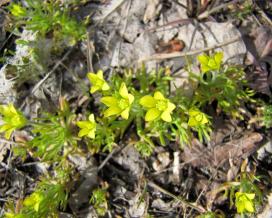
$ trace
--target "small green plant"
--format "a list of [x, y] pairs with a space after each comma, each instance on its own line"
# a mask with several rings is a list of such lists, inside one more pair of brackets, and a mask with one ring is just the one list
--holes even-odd
[[258, 179], [254, 174], [254, 172], [247, 172], [242, 169], [244, 165], [242, 165], [241, 169], [241, 173], [237, 176], [236, 180], [232, 182], [228, 182], [222, 185], [222, 187], [218, 190], [216, 192], [220, 191], [225, 190], [225, 196], [229, 196], [230, 202], [230, 206], [231, 208], [235, 206], [238, 214], [240, 214], [242, 218], [243, 217], [254, 214], [256, 211], [257, 206], [262, 202], [263, 198], [262, 194], [260, 190], [256, 184], [259, 180]]
[[244, 102], [251, 101], [254, 94], [253, 90], [247, 89], [243, 89], [247, 86], [247, 82], [245, 79], [245, 75], [244, 71], [240, 68], [236, 66], [226, 66], [222, 65], [223, 54], [219, 52], [211, 56], [204, 55], [200, 55], [198, 59], [201, 65], [201, 71], [199, 75], [191, 73], [191, 77], [192, 81], [195, 81], [198, 85], [195, 91], [194, 101], [194, 105], [198, 105], [198, 108], [208, 104], [215, 103], [217, 104], [219, 109], [233, 117], [236, 117], [242, 119], [242, 116], [239, 110], [240, 105]]
[[49, 33], [53, 33], [53, 39], [57, 42], [65, 40], [69, 45], [74, 45], [76, 42], [85, 38], [86, 29], [84, 24], [71, 17], [69, 7], [67, 7], [59, 1], [49, 0], [50, 1], [36, 0], [26, 0], [25, 4], [17, 3], [12, 3], [9, 7], [10, 12], [17, 24], [17, 26], [25, 25], [25, 28], [34, 32], [38, 32], [41, 37], [45, 37]]
[[95, 189], [92, 193], [92, 198], [91, 196], [90, 202], [94, 207], [96, 211], [99, 216], [105, 216], [106, 212], [108, 211], [107, 194], [107, 187], [103, 187], [105, 188], [99, 188]]
[[38, 184], [34, 192], [28, 196], [23, 200], [19, 209], [14, 207], [12, 204], [7, 205], [7, 209], [8, 211], [5, 215], [6, 218], [41, 218], [54, 217], [58, 217], [59, 214], [58, 209], [65, 209], [68, 197], [67, 183], [69, 176], [69, 172], [64, 169], [58, 172], [56, 178], [48, 177], [44, 177]]
[[27, 143], [30, 149], [35, 150], [34, 156], [42, 158], [45, 161], [54, 161], [66, 156], [70, 152], [75, 148], [77, 143], [75, 137], [72, 132], [74, 116], [67, 108], [67, 111], [59, 111], [57, 115], [45, 114], [45, 117], [38, 120], [39, 121], [32, 124], [33, 128], [32, 132], [35, 136], [32, 140]]
[[268, 105], [264, 107], [263, 115], [263, 119], [264, 125], [267, 127], [265, 128], [270, 128], [272, 125], [272, 105]]

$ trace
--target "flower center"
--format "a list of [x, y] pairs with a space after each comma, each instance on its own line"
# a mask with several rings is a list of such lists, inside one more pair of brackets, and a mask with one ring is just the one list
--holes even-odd
[[96, 82], [96, 86], [101, 87], [103, 86], [104, 82], [105, 81], [99, 78], [97, 78]]
[[156, 108], [160, 111], [165, 111], [166, 110], [168, 105], [168, 101], [166, 100], [157, 100], [156, 104]]
[[124, 110], [129, 107], [129, 103], [128, 99], [127, 99], [121, 98], [123, 99], [120, 99], [118, 103], [118, 107], [122, 110]]
[[92, 130], [96, 128], [96, 124], [94, 123], [89, 122], [86, 127], [88, 128], [86, 129]]

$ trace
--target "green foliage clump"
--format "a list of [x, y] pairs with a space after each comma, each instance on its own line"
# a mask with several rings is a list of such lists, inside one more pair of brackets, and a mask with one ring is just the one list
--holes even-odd
[[105, 216], [106, 213], [108, 209], [107, 196], [107, 189], [106, 187], [104, 188], [99, 188], [95, 189], [92, 193], [92, 198], [91, 196], [90, 202], [94, 207], [96, 211], [99, 216]]
[[38, 32], [41, 37], [45, 37], [47, 34], [52, 33], [54, 41], [61, 41], [66, 40], [69, 45], [74, 45], [76, 42], [85, 38], [86, 29], [83, 23], [78, 21], [74, 18], [71, 17], [71, 13], [70, 8], [66, 6], [59, 1], [49, 0], [50, 1], [36, 0], [26, 0], [25, 4], [23, 5], [19, 3], [12, 3], [9, 7], [10, 12], [15, 20], [18, 26], [25, 25], [25, 28], [34, 32]]
[[191, 73], [191, 77], [192, 81], [195, 81], [198, 85], [195, 91], [194, 104], [200, 107], [215, 102], [222, 111], [234, 117], [242, 119], [242, 115], [240, 114], [239, 109], [240, 105], [244, 102], [251, 101], [254, 94], [253, 90], [245, 89], [247, 83], [244, 72], [241, 68], [234, 66], [223, 66], [222, 63], [223, 53], [216, 53], [210, 57], [206, 55], [200, 55], [198, 58], [200, 62], [201, 66], [201, 71], [199, 75]]
[[54, 181], [54, 179], [46, 179], [39, 183], [38, 186], [34, 192], [23, 200], [20, 210], [15, 212], [15, 208], [10, 205], [9, 210], [5, 215], [6, 218], [41, 218], [54, 217], [58, 217], [58, 209], [64, 209], [66, 206], [68, 196], [66, 190], [66, 185], [60, 181]]
[[263, 118], [264, 126], [265, 124], [266, 128], [270, 128], [272, 125], [272, 105], [268, 105], [264, 107]]

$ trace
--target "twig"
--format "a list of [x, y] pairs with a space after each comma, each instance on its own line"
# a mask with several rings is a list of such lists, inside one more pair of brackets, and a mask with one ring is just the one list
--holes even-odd
[[58, 61], [53, 68], [40, 82], [35, 85], [31, 92], [31, 94], [35, 93], [40, 86], [48, 79], [50, 75], [54, 73], [55, 71], [61, 64], [69, 55], [71, 53], [72, 49], [70, 49], [70, 50], [66, 52], [66, 53], [61, 60]]
[[209, 10], [207, 10], [199, 15], [197, 18], [200, 20], [207, 18], [212, 14], [219, 11], [220, 10], [229, 6], [230, 5], [240, 2], [242, 0], [233, 0], [233, 1], [223, 4], [220, 5]]
[[94, 72], [93, 66], [92, 64], [93, 54], [95, 49], [94, 48], [93, 42], [90, 41], [90, 36], [88, 31], [87, 34], [87, 62], [88, 72]]
[[117, 147], [113, 150], [112, 151], [112, 152], [108, 154], [104, 161], [101, 163], [97, 169], [97, 171], [100, 171], [112, 157], [113, 155], [114, 154], [121, 149], [118, 147]]
[[148, 181], [147, 185], [169, 196], [183, 204], [185, 206], [187, 206], [196, 210], [201, 213], [205, 212], [206, 210], [204, 208], [197, 206], [192, 203], [188, 202], [180, 197], [178, 197], [175, 195], [166, 190], [152, 182], [153, 181], [148, 180]]
[[119, 66], [120, 53], [121, 47], [123, 40], [127, 27], [128, 21], [129, 11], [131, 6], [132, 0], [129, 0], [127, 7], [126, 16], [124, 25], [123, 30], [121, 34], [122, 39], [120, 41], [118, 47], [118, 64]]
[[144, 62], [146, 61], [157, 60], [161, 60], [174, 58], [181, 57], [190, 56], [194, 55], [211, 50], [222, 47], [226, 46], [235, 42], [239, 41], [241, 37], [240, 36], [231, 39], [225, 42], [219, 43], [209, 47], [201, 49], [185, 52], [180, 52], [166, 53], [156, 54], [139, 60], [138, 63]]

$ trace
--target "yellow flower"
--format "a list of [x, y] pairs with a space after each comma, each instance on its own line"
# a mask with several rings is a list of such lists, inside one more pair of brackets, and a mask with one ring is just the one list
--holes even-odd
[[96, 124], [94, 117], [94, 116], [93, 114], [89, 115], [88, 120], [89, 121], [78, 121], [77, 124], [78, 127], [81, 128], [81, 129], [78, 134], [79, 138], [80, 137], [86, 136], [92, 139], [94, 139], [95, 138]]
[[122, 115], [120, 116], [124, 119], [128, 119], [131, 106], [134, 100], [134, 96], [131, 94], [129, 94], [126, 86], [125, 83], [122, 83], [121, 85], [117, 96], [108, 96], [101, 98], [101, 102], [107, 106], [110, 107], [104, 112], [104, 116], [107, 117], [115, 115]]
[[188, 124], [191, 128], [192, 127], [203, 125], [209, 122], [209, 121], [206, 114], [195, 108], [191, 108], [189, 111], [189, 119]]
[[10, 9], [11, 14], [16, 17], [20, 17], [28, 15], [27, 14], [27, 12], [25, 8], [18, 4], [11, 4]]
[[237, 210], [238, 213], [253, 213], [255, 210], [254, 205], [254, 201], [255, 195], [254, 193], [250, 193], [236, 192], [235, 197], [236, 197], [235, 202], [235, 203]]
[[25, 199], [23, 203], [25, 207], [26, 206], [29, 207], [33, 207], [36, 212], [40, 211], [39, 210], [40, 205], [44, 198], [42, 194], [38, 192], [35, 192], [30, 195], [30, 196]]
[[177, 107], [167, 99], [165, 98], [161, 92], [157, 91], [158, 92], [155, 92], [153, 97], [149, 95], [147, 95], [141, 98], [139, 103], [146, 109], [148, 110], [145, 116], [145, 120], [148, 121], [152, 121], [158, 118], [160, 118], [165, 121], [167, 122], [171, 122], [172, 121], [171, 112]]
[[223, 53], [222, 52], [218, 52], [211, 56], [209, 56], [205, 54], [199, 55], [197, 58], [201, 65], [201, 69], [203, 73], [210, 71], [217, 70], [219, 70], [220, 69], [223, 57]]
[[98, 74], [90, 73], [88, 73], [87, 76], [90, 81], [92, 85], [90, 92], [91, 93], [93, 93], [99, 90], [105, 91], [110, 89], [110, 88], [106, 81], [104, 80], [103, 76], [103, 72], [104, 71], [100, 70], [96, 73]]
[[23, 115], [20, 111], [17, 111], [13, 105], [14, 104], [10, 104], [6, 105], [0, 105], [0, 114], [2, 115], [2, 119], [3, 123], [4, 124], [0, 125], [0, 132], [5, 132], [5, 138], [8, 139], [9, 139], [11, 135], [14, 130], [19, 129], [25, 126], [27, 122], [26, 118]]

